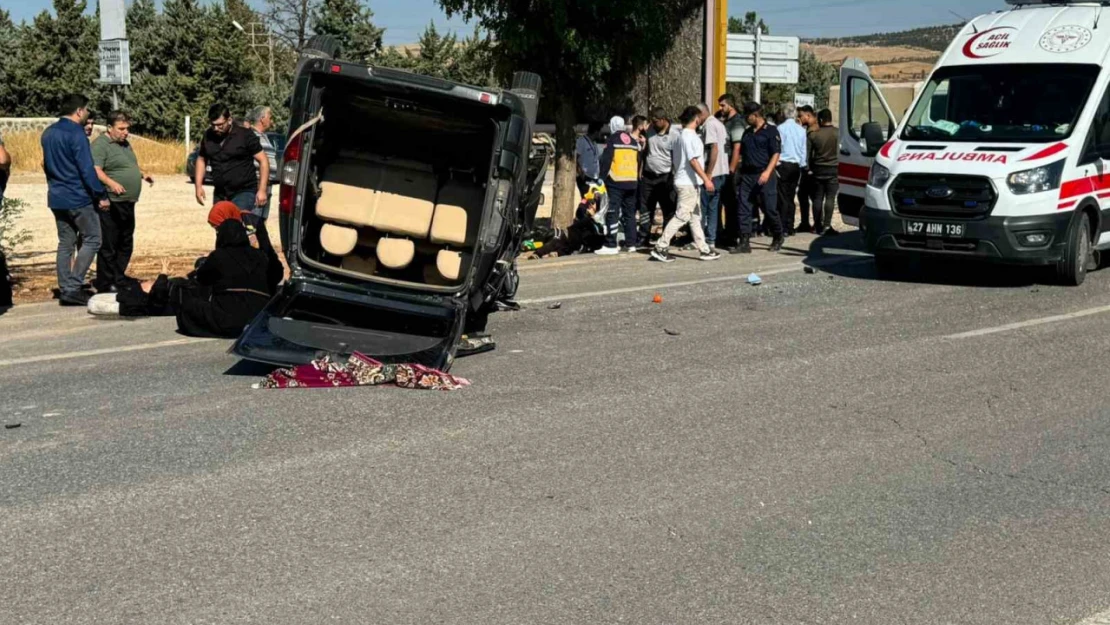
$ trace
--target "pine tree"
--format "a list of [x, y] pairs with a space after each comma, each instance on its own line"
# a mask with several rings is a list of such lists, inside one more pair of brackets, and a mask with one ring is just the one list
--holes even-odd
[[373, 13], [358, 0], [324, 0], [313, 13], [312, 27], [315, 34], [335, 36], [340, 44], [342, 57], [348, 60], [359, 62], [371, 62], [382, 51], [382, 37], [384, 30], [374, 26], [372, 21]]

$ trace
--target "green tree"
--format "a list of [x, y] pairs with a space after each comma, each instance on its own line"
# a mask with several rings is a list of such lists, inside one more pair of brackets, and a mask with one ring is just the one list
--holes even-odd
[[476, 28], [472, 36], [460, 42], [455, 34], [441, 35], [433, 24], [429, 24], [419, 38], [417, 51], [390, 49], [385, 50], [377, 60], [377, 64], [462, 83], [480, 86], [491, 86], [494, 82], [493, 44], [488, 36], [483, 37]]
[[336, 38], [340, 44], [342, 57], [348, 60], [359, 62], [369, 62], [376, 58], [382, 48], [382, 37], [384, 30], [374, 26], [372, 21], [373, 13], [358, 0], [323, 0], [313, 13], [312, 28], [315, 34], [330, 35]]
[[7, 42], [6, 53], [0, 55], [0, 85], [5, 85], [5, 89], [0, 89], [0, 116], [14, 115], [19, 106], [21, 93], [19, 88], [17, 74], [18, 61], [20, 57], [21, 40], [23, 29], [16, 26], [12, 21], [8, 11], [0, 9], [0, 41]]
[[55, 115], [61, 100], [67, 93], [78, 92], [88, 96], [96, 103], [105, 91], [97, 82], [99, 75], [97, 56], [98, 25], [93, 17], [84, 15], [87, 5], [86, 0], [53, 0], [54, 16], [47, 11], [41, 12], [30, 25], [25, 25], [19, 38], [18, 56], [10, 71], [18, 93], [18, 105], [14, 108], [17, 115]]
[[574, 219], [575, 127], [578, 112], [605, 92], [626, 92], [638, 66], [643, 67], [670, 48], [676, 33], [675, 24], [702, 3], [697, 0], [450, 0], [438, 0], [449, 15], [460, 15], [468, 20], [474, 20], [494, 38], [496, 59], [503, 75], [512, 69], [534, 71], [543, 77], [545, 97], [554, 108], [556, 127], [556, 164], [553, 219], [556, 226], [566, 226]]

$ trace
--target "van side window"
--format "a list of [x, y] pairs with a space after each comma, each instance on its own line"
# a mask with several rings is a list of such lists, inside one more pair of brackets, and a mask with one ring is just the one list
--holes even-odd
[[1110, 87], [1108, 87], [1095, 113], [1088, 136], [1082, 161], [1087, 163], [1095, 161], [1099, 158], [1100, 153], [1110, 149]]
[[877, 122], [883, 127], [886, 138], [892, 134], [894, 125], [882, 104], [878, 94], [868, 80], [854, 77], [849, 80], [849, 96], [848, 101], [850, 126], [848, 130], [853, 138], [860, 139], [863, 125], [870, 122]]

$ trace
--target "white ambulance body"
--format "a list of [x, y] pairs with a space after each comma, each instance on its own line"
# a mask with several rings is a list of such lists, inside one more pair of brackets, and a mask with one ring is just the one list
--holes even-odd
[[858, 209], [863, 236], [881, 271], [894, 269], [909, 255], [988, 260], [1005, 263], [1054, 266], [1063, 282], [1079, 285], [1096, 262], [1096, 250], [1110, 247], [1110, 8], [1096, 3], [1055, 3], [1008, 0], [1013, 8], [972, 19], [948, 48], [899, 124], [861, 63], [847, 63], [842, 71], [840, 203], [846, 218]]

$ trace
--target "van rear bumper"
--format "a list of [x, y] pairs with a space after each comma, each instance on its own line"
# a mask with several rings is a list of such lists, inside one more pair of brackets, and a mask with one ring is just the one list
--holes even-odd
[[[865, 206], [860, 217], [860, 224], [867, 249], [873, 253], [907, 255], [923, 255], [950, 258], [966, 258], [1007, 264], [1040, 265], [1054, 264], [1062, 259], [1073, 212], [1027, 216], [996, 216], [978, 220], [908, 219], [894, 214], [890, 211]], [[964, 236], [959, 238], [947, 238], [906, 235], [906, 221], [923, 221], [964, 224]], [[1040, 233], [1048, 236], [1048, 241], [1039, 245], [1030, 244], [1024, 240], [1025, 235]]]

